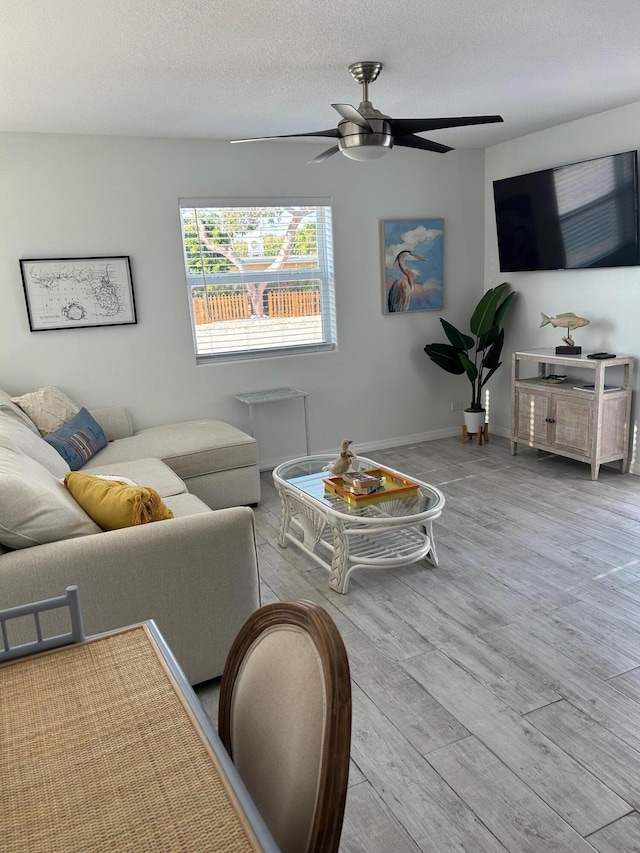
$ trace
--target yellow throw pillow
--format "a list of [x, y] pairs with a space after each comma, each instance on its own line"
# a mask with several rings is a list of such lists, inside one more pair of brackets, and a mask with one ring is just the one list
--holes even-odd
[[72, 496], [97, 525], [104, 530], [111, 530], [173, 518], [174, 514], [162, 500], [158, 492], [149, 487], [136, 485], [132, 486], [117, 480], [105, 480], [100, 477], [71, 471], [65, 477], [64, 482]]

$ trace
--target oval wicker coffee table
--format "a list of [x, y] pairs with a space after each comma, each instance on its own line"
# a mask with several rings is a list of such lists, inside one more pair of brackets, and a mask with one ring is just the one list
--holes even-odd
[[[418, 491], [408, 497], [391, 498], [364, 506], [354, 506], [325, 488], [324, 479], [332, 475], [323, 467], [335, 459], [335, 455], [326, 454], [298, 458], [281, 464], [273, 470], [273, 480], [281, 501], [281, 517], [278, 544], [285, 548], [290, 541], [329, 572], [329, 586], [337, 592], [346, 593], [350, 575], [357, 568], [392, 568], [414, 563], [424, 558], [437, 567], [437, 555], [433, 537], [432, 522], [441, 515], [445, 502], [444, 495], [436, 487], [413, 479]], [[358, 456], [359, 470], [374, 469], [382, 467], [373, 460]], [[385, 470], [401, 478], [407, 478], [404, 474], [384, 466]]]

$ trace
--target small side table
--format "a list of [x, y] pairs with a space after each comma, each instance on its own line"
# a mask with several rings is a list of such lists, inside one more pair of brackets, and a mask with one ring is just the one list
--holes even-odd
[[307, 399], [308, 393], [302, 390], [286, 387], [281, 388], [235, 394], [234, 397], [249, 406], [249, 411], [251, 427], [251, 433], [255, 438], [254, 431], [254, 426], [253, 407], [260, 404], [276, 402], [287, 400], [292, 398], [301, 397], [303, 401], [304, 411], [306, 456], [309, 456], [309, 435], [308, 418]]

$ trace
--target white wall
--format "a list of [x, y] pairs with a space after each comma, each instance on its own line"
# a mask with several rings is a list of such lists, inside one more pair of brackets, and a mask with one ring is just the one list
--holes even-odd
[[[189, 418], [220, 417], [248, 429], [248, 408], [234, 399], [233, 393], [287, 385], [308, 390], [311, 450], [318, 452], [336, 448], [344, 435], [354, 439], [356, 451], [457, 432], [461, 414], [450, 410], [452, 400], [468, 401], [467, 379], [444, 374], [423, 354], [424, 343], [441, 338], [440, 313], [455, 324], [467, 321], [469, 304], [478, 300], [483, 288], [484, 194], [484, 152], [459, 150], [443, 156], [399, 149], [377, 162], [358, 164], [337, 156], [320, 167], [306, 164], [324, 146], [278, 142], [239, 146], [203, 141], [0, 133], [0, 387], [19, 394], [49, 383], [60, 387], [81, 406], [126, 404], [137, 427]], [[244, 196], [331, 196], [333, 203], [339, 350], [334, 353], [202, 366], [195, 365], [188, 312], [178, 211], [179, 197]], [[95, 256], [130, 254], [139, 324], [119, 327], [29, 332], [18, 259]], [[380, 218], [443, 217], [445, 221], [445, 311], [392, 316], [382, 315], [379, 224]], [[302, 406], [295, 400], [256, 409], [262, 464], [303, 452]]]
[[[608, 154], [637, 149], [640, 143], [640, 102], [562, 125], [486, 149], [485, 214], [485, 289], [507, 279], [519, 294], [507, 326], [505, 365], [509, 363], [511, 351], [562, 345], [563, 332], [550, 326], [540, 327], [541, 311], [550, 316], [569, 311], [592, 320], [590, 325], [574, 332], [574, 339], [584, 352], [603, 351], [640, 358], [640, 267], [515, 273], [500, 273], [493, 203], [492, 180]], [[507, 432], [510, 420], [509, 370], [504, 368], [491, 380], [492, 402], [492, 420], [498, 430]], [[633, 425], [637, 424], [640, 415], [636, 392], [634, 402]], [[634, 388], [638, 388], [638, 364]]]

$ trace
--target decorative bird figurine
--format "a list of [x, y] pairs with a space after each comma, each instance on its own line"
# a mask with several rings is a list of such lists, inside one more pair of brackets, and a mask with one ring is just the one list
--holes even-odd
[[325, 466], [323, 470], [327, 470], [336, 476], [343, 474], [350, 469], [356, 457], [349, 449], [349, 445], [351, 445], [352, 441], [344, 438], [341, 443], [341, 451], [338, 457], [332, 462]]

